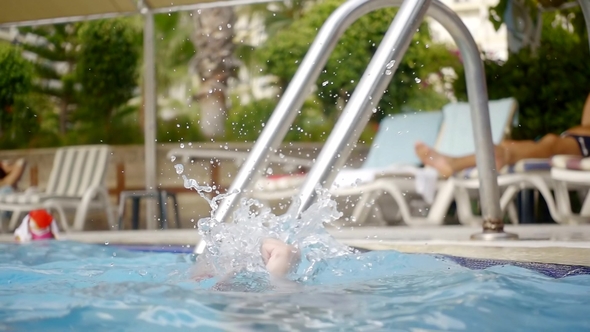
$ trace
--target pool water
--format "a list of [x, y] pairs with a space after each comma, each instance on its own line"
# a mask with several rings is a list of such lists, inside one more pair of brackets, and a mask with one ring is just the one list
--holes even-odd
[[[590, 276], [585, 268], [544, 265], [543, 269], [481, 261], [473, 263], [463, 259], [429, 255], [404, 254], [393, 251], [355, 253], [327, 259], [300, 278], [295, 275], [293, 283], [274, 283], [263, 273], [241, 273], [220, 287], [216, 280], [209, 279], [198, 282], [191, 280], [192, 254], [135, 251], [110, 245], [94, 245], [60, 241], [49, 241], [21, 245], [0, 243], [0, 330], [87, 331], [168, 331], [193, 329], [200, 331], [379, 331], [422, 331], [441, 330], [464, 331], [590, 331]], [[563, 269], [558, 278], [546, 271]]]

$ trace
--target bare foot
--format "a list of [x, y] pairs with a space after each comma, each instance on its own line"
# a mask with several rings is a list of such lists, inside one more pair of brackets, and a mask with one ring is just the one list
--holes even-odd
[[440, 175], [446, 178], [451, 176], [454, 172], [451, 162], [450, 158], [439, 153], [425, 144], [421, 142], [417, 142], [415, 145], [416, 154], [422, 162], [423, 164], [434, 168], [438, 171]]

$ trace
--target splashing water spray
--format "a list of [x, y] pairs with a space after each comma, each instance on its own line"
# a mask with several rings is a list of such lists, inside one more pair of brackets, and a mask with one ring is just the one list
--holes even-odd
[[218, 195], [210, 199], [207, 195], [216, 189], [208, 185], [199, 185], [197, 181], [189, 178], [183, 174], [184, 168], [182, 164], [176, 164], [175, 168], [177, 173], [182, 176], [185, 188], [194, 190], [209, 203], [211, 210], [210, 217], [203, 218], [198, 221], [198, 233], [207, 245], [202, 255], [206, 255], [216, 274], [223, 275], [236, 271], [259, 272], [265, 271], [260, 249], [263, 238], [275, 238], [298, 248], [302, 254], [302, 259], [308, 264], [302, 264], [303, 271], [299, 271], [299, 277], [306, 278], [313, 274], [318, 264], [327, 258], [335, 257], [349, 254], [354, 250], [338, 242], [325, 230], [324, 225], [332, 223], [341, 217], [342, 213], [338, 211], [336, 202], [331, 199], [328, 190], [317, 187], [317, 201], [298, 217], [295, 215], [300, 203], [297, 197], [293, 198], [293, 203], [287, 213], [280, 216], [274, 215], [270, 209], [254, 198], [242, 198], [233, 214], [233, 223], [223, 223], [214, 218], [215, 212], [219, 205], [218, 202], [228, 196], [237, 193], [233, 192]]

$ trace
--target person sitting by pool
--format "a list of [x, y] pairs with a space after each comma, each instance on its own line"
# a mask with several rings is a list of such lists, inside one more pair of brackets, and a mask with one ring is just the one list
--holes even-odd
[[4, 161], [0, 161], [0, 194], [8, 194], [14, 192], [16, 188], [18, 182], [22, 176], [25, 168], [25, 160], [21, 158], [14, 162]]
[[[590, 156], [590, 93], [586, 100], [583, 110], [581, 125], [569, 129], [559, 136], [554, 134], [547, 134], [538, 141], [526, 140], [522, 141], [510, 140], [505, 140], [495, 147], [495, 151], [496, 169], [499, 170], [506, 165], [511, 165], [523, 159], [536, 158], [550, 158], [556, 155], [573, 155], [586, 157]], [[452, 157], [441, 154], [432, 148], [421, 142], [417, 142], [415, 146], [415, 152], [423, 164], [435, 168], [441, 176], [448, 177], [464, 169], [476, 166], [476, 162], [475, 155], [469, 155], [461, 157]]]

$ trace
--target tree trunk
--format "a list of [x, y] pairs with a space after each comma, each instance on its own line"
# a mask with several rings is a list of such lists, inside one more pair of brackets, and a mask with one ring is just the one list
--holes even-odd
[[62, 136], [66, 134], [66, 130], [67, 130], [66, 126], [67, 122], [68, 103], [65, 98], [61, 99], [61, 100], [59, 108], [60, 108], [59, 115], [59, 131]]
[[194, 61], [195, 70], [199, 76], [201, 83], [193, 99], [198, 102], [200, 111], [200, 126], [203, 134], [208, 138], [217, 138], [223, 136], [227, 110], [227, 96], [228, 78], [236, 76], [238, 65], [233, 53], [235, 48], [233, 41], [234, 33], [234, 26], [236, 19], [233, 8], [226, 7], [198, 10], [192, 14], [195, 29], [191, 38], [197, 52]]

